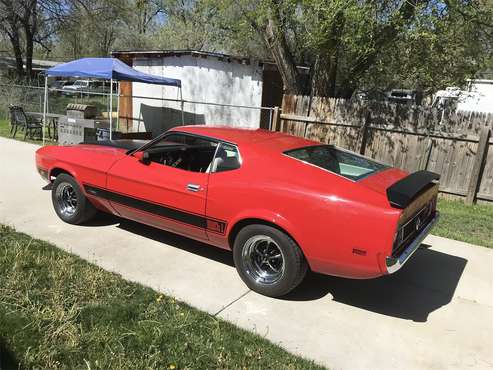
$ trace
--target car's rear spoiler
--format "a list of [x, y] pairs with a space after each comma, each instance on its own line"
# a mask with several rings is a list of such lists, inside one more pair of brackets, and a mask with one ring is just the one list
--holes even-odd
[[391, 185], [386, 191], [388, 200], [392, 206], [401, 209], [406, 208], [419, 193], [434, 183], [432, 182], [439, 179], [441, 175], [428, 171], [422, 170], [413, 173]]

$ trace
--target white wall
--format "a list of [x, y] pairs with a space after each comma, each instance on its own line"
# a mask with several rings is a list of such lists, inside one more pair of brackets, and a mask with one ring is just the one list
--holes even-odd
[[462, 111], [467, 111], [484, 112], [493, 113], [493, 80], [474, 80], [470, 82], [468, 91], [469, 93], [468, 95], [460, 98], [457, 106], [457, 110]]
[[[262, 69], [256, 62], [249, 65], [241, 64], [235, 61], [229, 62], [219, 60], [215, 57], [210, 56], [206, 58], [194, 57], [190, 55], [184, 55], [179, 57], [153, 58], [138, 58], [133, 60], [133, 67], [140, 71], [156, 75], [180, 79], [182, 83], [182, 93], [185, 100], [260, 107], [262, 95]], [[258, 128], [260, 123], [260, 109], [233, 108], [207, 105], [190, 104], [186, 103], [184, 107], [185, 113], [185, 124], [190, 123], [222, 124], [238, 127]], [[176, 102], [168, 102], [145, 99], [133, 98], [133, 116], [137, 118], [141, 114], [154, 121], [162, 120], [163, 114], [171, 121], [181, 120], [181, 114], [175, 112], [170, 119], [170, 112], [164, 108], [180, 109], [180, 104]], [[139, 83], [133, 83], [133, 95], [169, 98], [174, 99], [179, 98], [178, 89], [174, 87], [152, 85]], [[174, 126], [177, 122], [168, 122], [157, 128], [158, 132], [164, 130], [169, 126]], [[156, 123], [152, 123], [154, 132]]]

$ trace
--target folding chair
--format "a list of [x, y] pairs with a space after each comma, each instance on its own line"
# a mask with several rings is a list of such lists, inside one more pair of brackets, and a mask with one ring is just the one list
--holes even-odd
[[9, 105], [10, 119], [10, 124], [11, 126], [10, 133], [14, 139], [18, 129], [24, 130], [24, 140], [29, 136], [30, 139], [34, 139], [35, 136], [39, 136], [40, 141], [42, 138], [42, 131], [43, 127], [41, 118], [35, 118], [27, 115], [22, 107], [13, 105]]

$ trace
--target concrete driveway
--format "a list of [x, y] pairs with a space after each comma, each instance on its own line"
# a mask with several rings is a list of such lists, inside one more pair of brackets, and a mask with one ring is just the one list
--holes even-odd
[[34, 164], [35, 145], [0, 138], [0, 222], [41, 239], [47, 240], [106, 269], [120, 273], [126, 279], [139, 282], [266, 337], [292, 352], [314, 360], [333, 369], [401, 369], [493, 368], [493, 250], [432, 236], [425, 241], [431, 248], [418, 251], [413, 259], [396, 275], [369, 281], [355, 281], [312, 274], [294, 293], [283, 299], [266, 298], [248, 290], [237, 275], [229, 252], [131, 222], [111, 217], [100, 217], [93, 224], [85, 226], [71, 226], [60, 221], [53, 211], [49, 192], [41, 189], [45, 184], [37, 174]]

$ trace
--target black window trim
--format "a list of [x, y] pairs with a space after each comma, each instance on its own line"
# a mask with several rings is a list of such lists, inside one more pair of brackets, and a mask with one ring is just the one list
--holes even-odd
[[229, 145], [235, 147], [236, 150], [238, 154], [238, 157], [239, 167], [237, 168], [224, 171], [216, 172], [215, 169], [210, 168], [212, 170], [208, 173], [210, 174], [226, 172], [229, 172], [241, 169], [243, 160], [241, 153], [238, 146], [237, 145], [230, 142], [220, 140], [218, 145], [214, 154], [214, 156], [212, 162], [213, 163], [216, 158], [216, 156], [221, 145], [224, 144]]
[[235, 143], [220, 139], [208, 136], [176, 130], [168, 130], [158, 136], [154, 139], [138, 148], [127, 152], [127, 155], [131, 155], [137, 152], [146, 150], [147, 149], [163, 139], [167, 136], [174, 134], [178, 134], [188, 136], [194, 137], [218, 143], [223, 142], [238, 147]]
[[[330, 173], [347, 180], [355, 183], [359, 181], [375, 174], [386, 170], [393, 167], [374, 159], [365, 156], [349, 150], [336, 146], [332, 144], [316, 144], [314, 145], [309, 145], [295, 148], [284, 151], [282, 154], [287, 157], [292, 159], [314, 167]], [[304, 149], [311, 148], [317, 148], [319, 147], [330, 147], [340, 151], [355, 155], [376, 163], [382, 165], [383, 167], [377, 170], [368, 173], [361, 177], [356, 180], [347, 177], [332, 171], [303, 160], [294, 157], [289, 155], [291, 152]]]
[[[225, 144], [230, 145], [235, 147], [238, 154], [239, 158], [240, 167], [236, 169], [222, 172], [227, 172], [236, 170], [241, 168], [243, 159], [242, 158], [241, 153], [237, 144], [232, 142], [203, 135], [175, 130], [168, 130], [154, 139], [138, 148], [133, 150], [128, 151], [126, 154], [131, 155], [137, 152], [146, 150], [152, 147], [156, 143], [162, 140], [171, 135], [176, 134], [197, 138], [217, 143], [216, 149], [211, 163], [215, 160], [218, 150], [221, 144]], [[207, 174], [217, 173], [212, 171], [210, 172], [203, 172]]]

